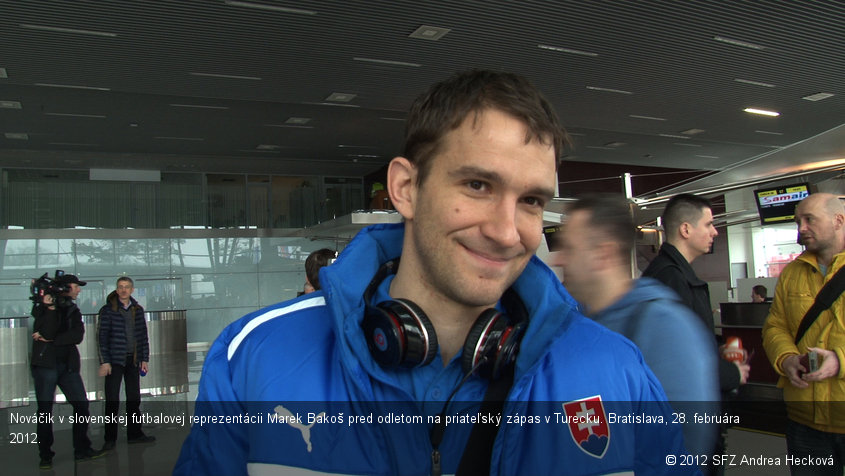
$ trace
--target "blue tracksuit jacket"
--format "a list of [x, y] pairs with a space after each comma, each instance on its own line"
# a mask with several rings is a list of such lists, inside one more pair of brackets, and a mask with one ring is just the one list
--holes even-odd
[[[414, 401], [409, 389], [401, 385], [395, 373], [381, 368], [370, 356], [360, 324], [364, 312], [363, 292], [381, 264], [400, 255], [404, 227], [400, 225], [377, 225], [361, 231], [332, 265], [321, 269], [322, 291], [256, 311], [229, 325], [215, 341], [204, 363], [191, 434], [184, 443], [174, 475], [305, 474], [430, 475], [432, 446], [429, 435], [432, 425], [432, 402]], [[697, 474], [697, 467], [679, 465], [684, 448], [679, 425], [675, 424], [663, 390], [633, 343], [578, 314], [574, 301], [553, 275], [535, 256], [513, 286], [525, 304], [531, 317], [516, 364], [515, 376], [492, 451], [491, 474], [500, 475]], [[443, 474], [455, 473], [474, 419], [485, 418], [478, 413], [486, 382], [475, 375], [456, 393], [444, 417], [451, 418], [440, 445]], [[675, 465], [665, 464], [671, 454], [677, 458]]]

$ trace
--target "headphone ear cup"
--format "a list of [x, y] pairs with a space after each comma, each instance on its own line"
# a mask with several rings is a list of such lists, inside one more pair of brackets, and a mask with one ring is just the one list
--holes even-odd
[[392, 302], [404, 305], [402, 317], [405, 325], [405, 335], [407, 346], [407, 353], [405, 359], [407, 367], [414, 367], [428, 365], [437, 354], [439, 346], [434, 326], [421, 308], [413, 302], [407, 299], [398, 298]]
[[362, 326], [371, 354], [380, 365], [386, 368], [407, 367], [411, 368], [429, 364], [435, 357], [438, 347], [437, 340], [433, 325], [427, 317], [417, 305], [409, 300], [398, 299], [383, 302], [374, 307], [367, 306]]
[[367, 305], [365, 309], [365, 315], [361, 325], [363, 329], [366, 341], [371, 354], [376, 361], [383, 367], [391, 368], [399, 366], [403, 360], [406, 348], [405, 340], [399, 319], [388, 310], [380, 306], [375, 307]]
[[[495, 309], [491, 308], [482, 312], [476, 320], [470, 330], [465, 341], [462, 354], [462, 369], [465, 375], [475, 371], [485, 378], [493, 377], [493, 369], [498, 358], [500, 338], [509, 326], [509, 320], [506, 315]], [[481, 362], [486, 358], [487, 362]]]

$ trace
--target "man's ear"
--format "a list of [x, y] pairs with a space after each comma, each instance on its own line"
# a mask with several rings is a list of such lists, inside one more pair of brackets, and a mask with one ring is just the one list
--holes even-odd
[[841, 214], [842, 213], [838, 213], [834, 215], [834, 225], [835, 229], [839, 229], [845, 226], [845, 215]]
[[683, 222], [680, 226], [678, 231], [679, 237], [684, 239], [689, 238], [690, 234], [690, 229], [691, 225], [687, 222]]
[[616, 267], [619, 260], [619, 244], [611, 240], [603, 240], [592, 246], [595, 251], [594, 256], [597, 265], [602, 269]]
[[418, 170], [409, 160], [403, 157], [396, 157], [390, 162], [387, 174], [387, 188], [392, 203], [394, 207], [406, 220], [413, 219], [416, 193], [417, 188], [416, 183]]

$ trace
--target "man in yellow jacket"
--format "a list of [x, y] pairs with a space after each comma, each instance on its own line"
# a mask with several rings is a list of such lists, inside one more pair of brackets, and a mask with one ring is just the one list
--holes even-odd
[[[786, 434], [788, 453], [787, 459], [792, 475], [843, 474], [843, 461], [845, 457], [845, 365], [840, 365], [845, 359], [845, 293], [838, 298], [829, 309], [822, 311], [797, 344], [794, 343], [800, 323], [822, 287], [845, 263], [845, 209], [836, 195], [825, 193], [811, 194], [797, 205], [795, 217], [799, 234], [799, 242], [807, 249], [783, 270], [779, 278], [770, 312], [763, 329], [763, 345], [774, 368], [781, 376], [778, 384], [783, 390], [787, 408], [788, 421]], [[808, 355], [812, 351], [818, 355], [818, 369], [811, 372]]]

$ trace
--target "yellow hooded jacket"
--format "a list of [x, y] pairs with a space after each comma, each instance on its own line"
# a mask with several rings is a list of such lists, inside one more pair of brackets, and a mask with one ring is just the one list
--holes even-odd
[[[838, 298], [829, 309], [821, 312], [796, 347], [794, 340], [801, 321], [822, 287], [845, 263], [845, 251], [836, 254], [825, 276], [821, 273], [815, 254], [805, 251], [782, 271], [777, 284], [773, 302], [762, 331], [763, 345], [768, 357], [774, 368], [781, 376], [777, 386], [783, 389], [788, 417], [795, 422], [826, 432], [845, 433], [845, 292]], [[791, 355], [808, 353], [808, 347], [817, 347], [835, 351], [840, 364], [838, 375], [818, 382], [809, 382], [809, 387], [804, 389], [794, 387], [785, 376], [782, 366], [783, 361]]]

